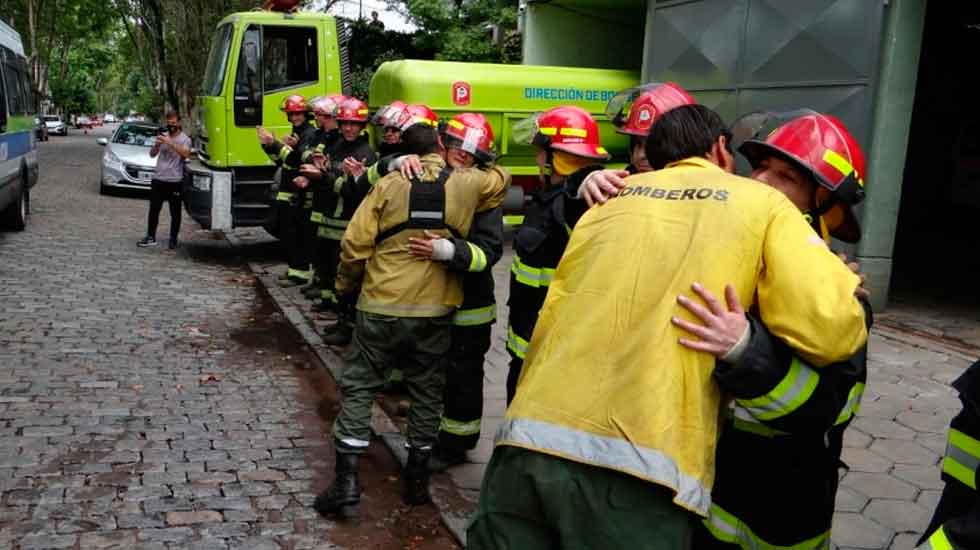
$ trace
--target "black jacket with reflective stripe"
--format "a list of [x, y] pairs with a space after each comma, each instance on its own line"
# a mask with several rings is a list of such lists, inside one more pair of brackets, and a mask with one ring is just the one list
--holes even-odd
[[[377, 159], [366, 135], [362, 134], [355, 141], [338, 140], [331, 149], [329, 169], [325, 170], [322, 178], [317, 185], [317, 193], [314, 198], [314, 211], [321, 212], [325, 217], [344, 220], [350, 220], [358, 206], [363, 199], [363, 195], [358, 190], [356, 179], [345, 174], [341, 167], [345, 158], [352, 157], [358, 159], [367, 166], [373, 165]], [[343, 200], [342, 208], [337, 212], [339, 199]]]
[[544, 269], [552, 271], [556, 268], [568, 243], [571, 227], [565, 219], [565, 186], [561, 185], [534, 193], [526, 209], [523, 223], [517, 228], [514, 238], [514, 250], [515, 256], [510, 277], [510, 289], [508, 301], [509, 311], [508, 323], [515, 333], [525, 340], [529, 341], [549, 287], [548, 283], [530, 286], [513, 273], [526, 267], [537, 271]]
[[[847, 361], [811, 369], [819, 378], [809, 397], [792, 412], [766, 420], [754, 419], [762, 427], [758, 432], [756, 424], [729, 417], [723, 427], [716, 455], [716, 476], [712, 494], [713, 503], [743, 522], [764, 542], [779, 546], [791, 546], [828, 533], [832, 524], [844, 432], [851, 419], [837, 423], [840, 412], [847, 407], [852, 387], [866, 382], [866, 346]], [[795, 354], [789, 346], [772, 335], [756, 315], [749, 315], [752, 333], [749, 346], [736, 365], [718, 362], [714, 375], [724, 393], [738, 399], [751, 399], [771, 393], [789, 373]], [[870, 306], [863, 301], [869, 331], [872, 321]]]
[[301, 128], [293, 128], [292, 135], [296, 135], [298, 139], [297, 143], [287, 155], [285, 159], [279, 158], [279, 154], [285, 145], [279, 141], [275, 141], [270, 145], [262, 147], [265, 152], [275, 159], [275, 163], [282, 168], [279, 190], [286, 192], [295, 192], [300, 191], [293, 183], [293, 179], [299, 175], [298, 169], [301, 164], [302, 155], [305, 150], [315, 146], [316, 128], [305, 122]]
[[[490, 306], [495, 304], [493, 268], [502, 255], [503, 249], [502, 236], [503, 212], [501, 207], [475, 214], [472, 226], [466, 240], [454, 238], [455, 254], [449, 264], [452, 269], [463, 273], [463, 302], [459, 309], [466, 310]], [[474, 253], [469, 244], [480, 248], [485, 258], [485, 267], [480, 271], [470, 271]]]
[[[963, 550], [980, 548], [980, 498], [976, 491], [944, 471], [941, 478], [945, 481], [945, 487], [928, 528], [925, 531], [920, 544], [927, 539], [941, 526], [946, 537], [955, 550]], [[976, 440], [980, 440], [980, 360], [969, 367], [952, 385], [958, 391], [963, 410], [951, 421], [950, 427]], [[975, 486], [978, 471], [974, 468], [973, 477]]]

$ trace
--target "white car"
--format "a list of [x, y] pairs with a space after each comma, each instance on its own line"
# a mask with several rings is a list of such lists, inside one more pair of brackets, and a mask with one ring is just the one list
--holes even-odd
[[154, 177], [157, 158], [150, 157], [149, 152], [154, 143], [159, 132], [159, 126], [153, 124], [133, 122], [127, 122], [120, 125], [113, 133], [111, 138], [100, 138], [96, 141], [106, 148], [102, 160], [102, 172], [100, 182], [100, 193], [105, 194], [111, 189], [142, 189], [149, 190], [152, 178]]
[[116, 122], [116, 118], [113, 114], [109, 113], [105, 114], [104, 119], [103, 119], [105, 123], [114, 123]]
[[64, 136], [68, 136], [68, 125], [64, 123], [61, 117], [57, 115], [44, 115], [43, 120], [48, 130], [48, 134], [58, 134]]

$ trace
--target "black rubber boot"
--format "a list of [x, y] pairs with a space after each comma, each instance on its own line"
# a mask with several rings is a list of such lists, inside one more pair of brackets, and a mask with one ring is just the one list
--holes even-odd
[[332, 346], [344, 346], [351, 342], [353, 334], [353, 329], [351, 325], [345, 318], [341, 317], [334, 325], [326, 330], [323, 336], [323, 340], [324, 344]]
[[277, 285], [283, 288], [289, 288], [301, 285], [307, 282], [305, 281], [307, 280], [296, 277], [288, 277], [284, 280], [279, 280]]
[[317, 496], [313, 504], [313, 508], [322, 515], [336, 515], [344, 519], [356, 519], [358, 514], [357, 507], [359, 503], [361, 494], [361, 487], [359, 483], [358, 466], [359, 454], [336, 452], [336, 476], [334, 482], [323, 492]]
[[319, 286], [314, 283], [306, 286], [302, 290], [303, 296], [309, 299], [313, 299], [320, 296], [321, 290]]
[[407, 463], [403, 473], [404, 487], [403, 502], [408, 505], [415, 506], [431, 502], [431, 497], [429, 491], [430, 470], [428, 464], [431, 453], [431, 450], [424, 450], [413, 447], [409, 449], [409, 454]]
[[465, 451], [450, 450], [442, 446], [437, 445], [432, 452], [428, 463], [428, 467], [431, 472], [441, 472], [453, 466], [465, 463], [467, 458]]

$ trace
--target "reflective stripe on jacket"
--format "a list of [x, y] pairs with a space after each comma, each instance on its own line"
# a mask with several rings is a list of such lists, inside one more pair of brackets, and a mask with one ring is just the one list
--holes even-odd
[[516, 394], [499, 433], [498, 444], [517, 446], [619, 471], [675, 490], [674, 503], [705, 517], [709, 510], [721, 394], [712, 378], [715, 357], [684, 348], [677, 341], [685, 334], [670, 323], [673, 316], [692, 318], [675, 300], [696, 281], [718, 296], [730, 282], [744, 305], [758, 296], [764, 323], [810, 364], [818, 366], [848, 358], [867, 340], [863, 310], [853, 294], [860, 280], [825, 245], [783, 194], [757, 182], [726, 173], [703, 158], [689, 158], [656, 172], [631, 176], [620, 194], [602, 206], [591, 208], [579, 219], [549, 288], [526, 358]]
[[977, 361], [963, 372], [951, 385], [959, 392], [962, 409], [951, 421], [946, 452], [942, 462], [942, 478], [945, 483], [942, 495], [917, 550], [972, 550], [980, 547], [980, 496], [976, 489], [977, 470], [980, 465], [980, 361]]

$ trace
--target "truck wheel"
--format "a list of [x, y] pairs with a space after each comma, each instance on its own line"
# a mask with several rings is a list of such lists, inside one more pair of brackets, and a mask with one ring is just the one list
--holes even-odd
[[21, 231], [25, 229], [29, 207], [29, 199], [26, 184], [21, 188], [21, 192], [14, 202], [8, 206], [8, 208], [0, 213], [0, 227], [10, 230], [17, 231]]

